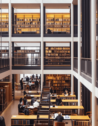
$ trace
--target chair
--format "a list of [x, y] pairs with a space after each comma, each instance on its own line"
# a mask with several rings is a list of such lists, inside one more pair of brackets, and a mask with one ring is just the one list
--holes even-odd
[[34, 111], [33, 110], [29, 110], [29, 115], [34, 115]]
[[93, 112], [90, 111], [86, 112], [86, 114], [87, 115], [91, 118], [92, 114], [92, 113]]
[[58, 122], [54, 121], [54, 126], [65, 126], [65, 123], [63, 122]]
[[26, 89], [30, 90], [29, 89], [29, 85], [26, 85]]

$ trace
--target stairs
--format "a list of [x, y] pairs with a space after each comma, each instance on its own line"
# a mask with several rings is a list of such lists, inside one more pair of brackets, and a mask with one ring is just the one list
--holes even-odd
[[[45, 86], [44, 86], [42, 91], [40, 99], [40, 103], [39, 108], [37, 114], [37, 121], [35, 125], [36, 126], [50, 126], [50, 88]], [[45, 118], [46, 116], [46, 120]]]

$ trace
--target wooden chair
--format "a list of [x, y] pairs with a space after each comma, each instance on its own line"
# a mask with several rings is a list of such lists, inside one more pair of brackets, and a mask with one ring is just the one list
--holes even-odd
[[29, 90], [29, 85], [26, 85], [26, 89]]
[[30, 109], [29, 111], [29, 115], [34, 115], [34, 111]]
[[87, 115], [91, 118], [92, 114], [92, 113], [93, 112], [90, 111], [86, 112], [86, 114]]
[[54, 121], [54, 125], [52, 126], [65, 126], [65, 123], [63, 122], [58, 122]]

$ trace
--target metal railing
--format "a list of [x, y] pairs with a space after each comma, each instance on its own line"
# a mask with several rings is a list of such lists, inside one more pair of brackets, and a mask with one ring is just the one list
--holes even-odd
[[81, 61], [81, 72], [82, 72], [91, 77], [92, 75], [92, 68], [91, 70], [92, 66], [92, 63], [90, 58], [82, 58]]
[[31, 66], [36, 65], [41, 65], [41, 58], [40, 57], [34, 58], [30, 58], [20, 57], [16, 58], [18, 57], [14, 57], [13, 59], [12, 57], [12, 62], [13, 66], [18, 66], [16, 65], [20, 66], [27, 65]]
[[9, 70], [9, 58], [0, 58], [0, 73], [5, 71], [8, 70]]
[[57, 65], [60, 66], [64, 66], [65, 64], [65, 66], [70, 65], [71, 65], [71, 57], [44, 57], [44, 65], [49, 66]]
[[78, 58], [76, 57], [74, 57], [73, 62], [73, 67], [76, 69], [78, 69]]

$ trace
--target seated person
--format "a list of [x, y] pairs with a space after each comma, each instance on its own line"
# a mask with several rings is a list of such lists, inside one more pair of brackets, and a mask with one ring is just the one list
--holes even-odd
[[19, 104], [23, 105], [23, 99], [21, 98], [20, 97]]
[[36, 78], [35, 85], [38, 89], [38, 82]]
[[58, 122], [62, 122], [64, 119], [64, 118], [61, 113], [62, 112], [59, 112], [57, 117], [54, 119]]
[[64, 94], [66, 89], [67, 91], [66, 85], [63, 89]]
[[25, 96], [27, 94], [25, 90], [24, 90], [23, 94], [24, 93]]
[[38, 107], [39, 105], [39, 101], [38, 103], [36, 99], [35, 102], [33, 104], [34, 107]]
[[56, 101], [56, 105], [61, 105], [62, 103], [62, 101], [59, 95], [58, 94]]
[[25, 115], [29, 115], [29, 109], [27, 108], [28, 106], [26, 104], [24, 111], [23, 111]]
[[20, 104], [18, 104], [18, 111], [19, 113], [23, 113], [24, 107]]
[[55, 91], [54, 89], [51, 85], [50, 92], [51, 94], [56, 93], [56, 89]]
[[27, 105], [27, 99], [24, 98], [23, 101], [24, 101], [24, 105]]
[[33, 103], [34, 103], [36, 99], [33, 97], [31, 99], [31, 105], [33, 105]]
[[65, 90], [64, 94], [67, 96], [68, 96], [68, 90]]

